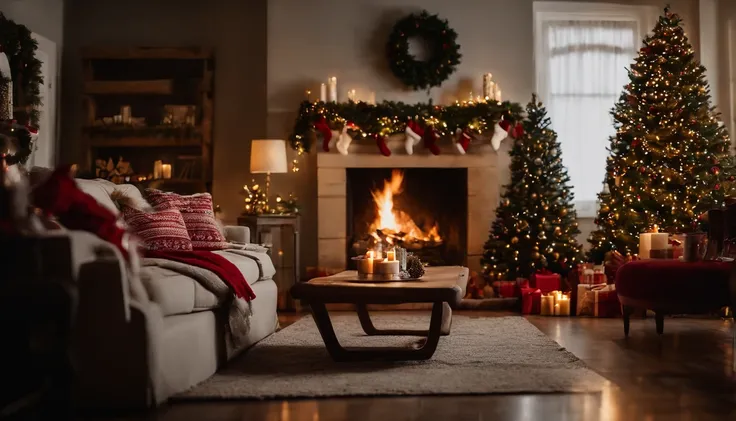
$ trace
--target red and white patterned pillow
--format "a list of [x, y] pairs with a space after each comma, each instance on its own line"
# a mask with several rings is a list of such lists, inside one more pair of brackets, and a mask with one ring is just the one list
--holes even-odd
[[176, 209], [180, 211], [195, 250], [218, 250], [227, 248], [228, 244], [214, 215], [212, 196], [208, 193], [203, 193], [186, 196], [153, 189], [146, 189], [146, 199], [156, 210], [171, 209]]
[[182, 214], [176, 209], [166, 209], [149, 212], [145, 212], [131, 207], [125, 206], [122, 211], [124, 219], [128, 227], [143, 243], [146, 249], [160, 251], [191, 251], [193, 248]]

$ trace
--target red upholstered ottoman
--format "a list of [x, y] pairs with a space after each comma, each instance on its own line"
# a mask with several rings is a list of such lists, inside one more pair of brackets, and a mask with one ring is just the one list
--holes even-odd
[[624, 333], [628, 336], [630, 316], [635, 308], [654, 310], [656, 317], [656, 327], [658, 335], [663, 333], [663, 319], [665, 314], [695, 314], [708, 312], [735, 302], [730, 294], [736, 287], [729, 286], [733, 263], [707, 261], [695, 262], [683, 262], [672, 260], [642, 260], [627, 263], [620, 267], [616, 274], [616, 291], [623, 307]]

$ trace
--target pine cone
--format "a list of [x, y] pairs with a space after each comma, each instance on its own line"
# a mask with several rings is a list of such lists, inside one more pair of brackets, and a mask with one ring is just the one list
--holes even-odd
[[416, 279], [420, 278], [425, 274], [424, 266], [419, 257], [413, 255], [409, 255], [411, 256], [407, 256], [407, 271], [411, 277], [411, 278]]

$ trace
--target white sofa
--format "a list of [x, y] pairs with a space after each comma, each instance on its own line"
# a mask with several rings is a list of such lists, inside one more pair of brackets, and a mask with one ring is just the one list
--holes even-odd
[[[272, 279], [275, 269], [268, 255], [254, 252], [250, 258], [228, 253], [222, 253], [243, 272], [257, 298], [251, 302], [252, 315], [247, 337], [236, 349], [226, 342], [227, 319], [226, 302], [203, 287], [194, 279], [161, 267], [141, 267], [139, 279], [130, 279], [120, 254], [113, 246], [85, 232], [67, 232], [70, 242], [74, 276], [79, 290], [78, 311], [76, 315], [73, 356], [76, 376], [75, 391], [78, 402], [87, 408], [137, 408], [154, 406], [210, 377], [223, 364], [243, 350], [271, 334], [277, 329], [277, 287]], [[78, 180], [77, 185], [104, 206], [117, 211], [110, 197], [114, 189], [123, 189], [130, 195], [140, 194], [133, 185], [118, 186], [102, 180]], [[247, 227], [224, 227], [228, 240], [247, 243], [251, 235]], [[146, 291], [135, 295], [135, 287]]]

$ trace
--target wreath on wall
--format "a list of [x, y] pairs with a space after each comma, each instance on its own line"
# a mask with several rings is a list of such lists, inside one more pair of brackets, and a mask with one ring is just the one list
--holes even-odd
[[[0, 134], [14, 137], [16, 145], [14, 153], [8, 157], [8, 162], [26, 163], [33, 149], [33, 135], [37, 134], [41, 104], [40, 87], [43, 82], [42, 63], [36, 56], [38, 45], [31, 32], [26, 26], [15, 23], [0, 12], [0, 53], [5, 54], [10, 65], [10, 74], [1, 74], [0, 79], [6, 87], [9, 79], [12, 84], [12, 89], [4, 88], [0, 90], [0, 94], [8, 95], [12, 90], [12, 117], [16, 122], [0, 126]], [[27, 130], [15, 130], [16, 125], [25, 126]], [[18, 136], [20, 132], [24, 133]]]
[[[414, 90], [427, 89], [439, 86], [454, 72], [461, 59], [460, 48], [456, 41], [458, 35], [448, 24], [447, 20], [441, 19], [436, 15], [430, 15], [426, 10], [418, 14], [412, 14], [401, 19], [394, 26], [387, 43], [387, 56], [390, 68], [394, 75], [408, 87]], [[428, 58], [424, 60], [419, 60], [409, 52], [409, 41], [413, 38], [419, 38], [425, 42], [428, 47]]]

